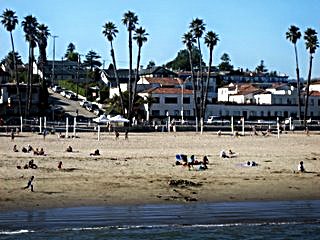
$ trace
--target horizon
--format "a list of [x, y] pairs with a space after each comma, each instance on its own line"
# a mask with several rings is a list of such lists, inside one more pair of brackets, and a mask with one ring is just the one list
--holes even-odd
[[[144, 0], [92, 1], [68, 1], [58, 0], [52, 5], [39, 0], [34, 0], [31, 8], [28, 2], [19, 0], [2, 1], [1, 16], [5, 9], [10, 9], [16, 12], [20, 23], [13, 32], [16, 51], [26, 63], [28, 48], [21, 26], [24, 17], [31, 14], [37, 18], [38, 22], [47, 25], [52, 36], [48, 37], [47, 55], [48, 61], [53, 59], [53, 34], [58, 36], [55, 40], [55, 60], [61, 60], [65, 53], [69, 43], [74, 43], [76, 47], [76, 52], [86, 55], [91, 49], [101, 56], [101, 62], [105, 61], [105, 69], [111, 62], [109, 45], [102, 33], [104, 23], [111, 21], [115, 23], [119, 31], [114, 43], [117, 64], [119, 68], [128, 68], [128, 34], [125, 27], [121, 22], [123, 14], [129, 10], [134, 12], [139, 17], [139, 26], [144, 27], [149, 34], [148, 40], [142, 47], [141, 65], [145, 67], [149, 61], [154, 61], [157, 66], [161, 66], [174, 59], [179, 51], [185, 49], [182, 40], [183, 34], [188, 31], [189, 23], [196, 18], [203, 19], [206, 25], [206, 31], [213, 31], [218, 34], [220, 40], [214, 50], [214, 55], [213, 65], [217, 65], [221, 62], [220, 58], [224, 52], [229, 54], [234, 69], [240, 68], [254, 70], [262, 59], [268, 71], [276, 71], [280, 74], [286, 74], [291, 79], [295, 79], [295, 61], [293, 45], [284, 35], [292, 24], [300, 28], [302, 36], [297, 44], [301, 77], [306, 79], [309, 66], [309, 55], [305, 48], [303, 36], [306, 29], [310, 27], [320, 32], [320, 19], [318, 15], [320, 8], [320, 2], [316, 0], [269, 1], [235, 0], [226, 0], [222, 2], [217, 0], [202, 0], [197, 2], [191, 1], [176, 0], [172, 1], [164, 0], [157, 2]], [[3, 59], [11, 50], [10, 36], [1, 23], [0, 32], [0, 58]], [[320, 78], [320, 60], [317, 48], [313, 62], [312, 78]], [[208, 51], [202, 40], [202, 49], [204, 62], [208, 65]], [[133, 66], [135, 66], [137, 52], [136, 43], [133, 41]], [[38, 56], [37, 48], [34, 55]]]

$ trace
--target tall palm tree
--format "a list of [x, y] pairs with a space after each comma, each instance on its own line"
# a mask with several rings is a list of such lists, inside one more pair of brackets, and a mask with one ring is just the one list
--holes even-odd
[[36, 34], [37, 36], [37, 41], [39, 48], [39, 55], [38, 62], [39, 62], [42, 74], [41, 85], [40, 100], [41, 106], [41, 110], [43, 110], [47, 107], [48, 92], [46, 83], [44, 79], [44, 65], [47, 61], [47, 56], [46, 52], [47, 44], [48, 37], [50, 36], [50, 32], [49, 31], [48, 26], [44, 25], [45, 24], [42, 24], [38, 25], [37, 30], [38, 30]]
[[15, 16], [15, 12], [9, 9], [6, 9], [1, 16], [1, 23], [9, 33], [10, 32], [11, 43], [13, 56], [14, 70], [16, 85], [17, 94], [18, 100], [18, 109], [20, 117], [22, 113], [21, 104], [21, 99], [19, 83], [17, 67], [17, 64], [15, 52], [14, 43], [12, 31], [16, 29], [15, 28], [18, 23], [18, 19], [16, 15]]
[[36, 17], [35, 17], [31, 15], [27, 15], [22, 22], [23, 31], [25, 32], [25, 36], [26, 40], [29, 44], [29, 56], [28, 73], [27, 94], [27, 98], [28, 100], [26, 106], [26, 114], [28, 115], [30, 114], [32, 99], [32, 84], [33, 80], [32, 67], [34, 60], [34, 49], [37, 45], [37, 29], [38, 23]]
[[319, 47], [319, 41], [318, 43], [317, 33], [314, 29], [310, 28], [308, 28], [305, 32], [304, 38], [305, 42], [306, 48], [309, 52], [309, 69], [307, 82], [306, 91], [305, 109], [304, 112], [304, 125], [306, 128], [306, 119], [308, 114], [309, 96], [309, 88], [311, 80], [312, 64], [313, 59], [313, 55], [318, 47]]
[[194, 70], [192, 60], [192, 50], [194, 46], [194, 43], [196, 43], [196, 40], [191, 32], [188, 32], [184, 34], [182, 38], [182, 42], [185, 44], [188, 51], [190, 67], [191, 69], [191, 77], [193, 89], [193, 97], [195, 109], [196, 122], [197, 120], [198, 122], [199, 114], [197, 100], [197, 89], [196, 80], [194, 76]]
[[209, 63], [207, 76], [204, 93], [204, 97], [202, 109], [202, 116], [204, 116], [206, 111], [207, 101], [208, 90], [210, 78], [211, 76], [211, 69], [213, 57], [213, 52], [214, 48], [217, 44], [219, 40], [218, 34], [217, 34], [212, 31], [208, 31], [204, 39], [205, 43], [209, 49]]
[[113, 41], [116, 36], [118, 32], [116, 25], [112, 22], [108, 22], [103, 26], [103, 30], [102, 32], [107, 39], [110, 43], [111, 50], [110, 50], [113, 63], [114, 75], [115, 75], [118, 88], [119, 92], [120, 99], [121, 111], [122, 115], [124, 115], [124, 101], [122, 91], [120, 85], [119, 77], [118, 77], [116, 61], [115, 56], [113, 45]]
[[134, 31], [138, 22], [138, 18], [136, 14], [133, 12], [129, 11], [125, 13], [124, 13], [123, 17], [122, 22], [127, 28], [127, 29], [129, 36], [128, 42], [129, 52], [129, 71], [128, 94], [128, 99], [129, 103], [128, 108], [128, 113], [127, 117], [129, 118], [131, 124], [131, 111], [132, 88], [132, 83], [131, 79], [132, 71], [132, 31]]
[[297, 86], [297, 95], [298, 111], [298, 115], [299, 121], [301, 118], [301, 97], [300, 82], [299, 67], [298, 60], [298, 56], [296, 44], [298, 40], [299, 40], [301, 36], [301, 31], [300, 33], [299, 28], [293, 25], [292, 24], [286, 33], [286, 39], [287, 39], [293, 44], [295, 53], [296, 68]]
[[202, 62], [202, 57], [200, 40], [205, 30], [205, 25], [202, 19], [196, 18], [197, 19], [193, 19], [189, 26], [189, 28], [194, 37], [197, 39], [198, 48], [199, 52], [199, 69], [198, 76], [197, 76], [200, 81], [199, 80], [200, 94], [200, 117], [203, 121], [203, 109], [202, 109], [204, 98], [203, 100], [204, 94], [203, 81]]
[[148, 33], [146, 33], [146, 30], [141, 27], [136, 29], [134, 35], [133, 39], [136, 40], [138, 48], [137, 63], [135, 81], [134, 79], [133, 88], [131, 104], [131, 111], [130, 109], [131, 113], [133, 109], [133, 105], [135, 101], [136, 95], [136, 91], [137, 83], [139, 79], [139, 70], [141, 55], [141, 49], [143, 45], [147, 40]]

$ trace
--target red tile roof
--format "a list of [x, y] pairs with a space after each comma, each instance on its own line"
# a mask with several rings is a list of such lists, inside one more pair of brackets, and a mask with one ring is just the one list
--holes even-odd
[[[182, 94], [182, 89], [180, 88], [152, 88], [150, 89], [149, 89], [145, 91], [144, 92], [144, 93], [163, 94]], [[189, 89], [184, 89], [183, 92], [183, 94], [187, 95], [189, 94], [193, 94], [193, 91]]]
[[150, 77], [146, 77], [146, 79], [150, 84], [155, 83], [159, 83], [161, 85], [168, 85], [166, 86], [171, 85], [169, 86], [179, 85], [179, 81], [183, 82], [184, 81], [178, 78], [164, 78]]

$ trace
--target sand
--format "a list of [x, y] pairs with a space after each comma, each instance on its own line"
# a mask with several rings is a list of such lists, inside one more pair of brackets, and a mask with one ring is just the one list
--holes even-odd
[[[66, 138], [59, 138], [55, 135], [48, 135], [44, 141], [41, 135], [29, 133], [21, 133], [13, 141], [5, 134], [0, 135], [0, 211], [62, 207], [105, 205], [175, 203], [237, 201], [251, 201], [320, 199], [320, 135], [314, 132], [309, 136], [302, 134], [282, 134], [279, 139], [274, 135], [266, 137], [262, 136], [251, 136], [233, 137], [224, 135], [220, 136], [212, 132], [202, 134], [193, 132], [163, 133], [129, 133], [129, 140], [124, 140], [124, 134], [120, 132], [120, 138], [116, 141], [114, 135], [104, 131], [100, 136], [99, 142], [95, 133], [78, 133], [76, 139]], [[205, 154], [209, 159], [208, 170], [202, 171], [190, 170], [182, 166], [175, 166], [175, 157], [176, 153], [194, 154], [200, 161]], [[21, 148], [29, 143], [35, 148], [44, 148], [47, 156], [35, 156], [31, 153], [22, 153]], [[219, 158], [219, 151], [231, 149], [238, 154], [237, 157], [226, 159]], [[16, 169], [18, 165], [22, 166], [32, 159], [38, 165], [38, 169]], [[167, 183], [171, 180], [186, 180], [192, 183], [172, 187]], [[23, 188], [33, 174], [35, 177], [34, 184], [34, 192]], [[302, 159], [308, 173], [297, 173], [297, 166]], [[256, 167], [244, 167], [240, 164], [252, 161], [260, 164]], [[100, 150], [102, 156], [88, 156], [96, 149]], [[70, 144], [75, 152], [69, 153], [64, 151]], [[14, 144], [20, 149], [17, 153], [12, 151]], [[63, 162], [61, 171], [57, 168], [59, 161]]]

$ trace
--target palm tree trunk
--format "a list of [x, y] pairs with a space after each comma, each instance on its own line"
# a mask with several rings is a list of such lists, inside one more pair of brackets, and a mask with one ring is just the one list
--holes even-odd
[[295, 55], [296, 61], [296, 67], [297, 83], [297, 93], [298, 97], [297, 95], [298, 112], [298, 117], [300, 121], [301, 119], [301, 97], [300, 84], [299, 67], [298, 60], [298, 56], [297, 51], [296, 44], [294, 44]]
[[310, 55], [309, 66], [308, 78], [307, 82], [306, 91], [305, 105], [304, 118], [304, 127], [306, 127], [306, 122], [308, 114], [309, 96], [309, 88], [311, 80], [312, 64], [313, 57], [314, 56]]
[[201, 51], [200, 38], [197, 39], [198, 44], [199, 54], [199, 74], [200, 78], [199, 82], [200, 92], [200, 111], [199, 109], [200, 116], [199, 116], [202, 120], [203, 118], [204, 112], [203, 108], [204, 96], [203, 77], [202, 66], [202, 55]]
[[30, 66], [31, 50], [31, 44], [29, 44], [29, 55], [28, 66], [27, 83], [26, 87], [25, 104], [25, 117], [29, 116], [29, 110], [28, 108], [29, 104], [28, 106], [29, 99], [30, 83], [31, 79], [30, 81]]
[[124, 110], [123, 95], [121, 90], [120, 83], [117, 71], [116, 63], [115, 59], [115, 55], [113, 47], [112, 41], [110, 41], [111, 49], [111, 55], [114, 67], [114, 72], [116, 79], [117, 84], [119, 92], [120, 99], [121, 111], [122, 115], [124, 115]]
[[28, 114], [30, 115], [32, 104], [32, 94], [33, 78], [33, 69], [34, 53], [34, 49], [35, 48], [31, 47], [31, 56], [29, 64], [29, 68], [30, 70], [29, 75], [30, 73], [29, 89], [28, 106]]
[[207, 76], [206, 83], [204, 91], [204, 97], [202, 109], [203, 110], [202, 117], [206, 116], [205, 115], [207, 104], [207, 100], [209, 84], [210, 79], [211, 75], [211, 70], [213, 55], [212, 57], [213, 50], [214, 49], [210, 48], [210, 52], [208, 71]]
[[131, 119], [131, 107], [132, 89], [131, 77], [132, 71], [132, 32], [133, 31], [129, 30], [129, 68], [128, 91], [128, 112], [127, 116], [130, 121], [130, 126], [132, 122]]
[[12, 32], [10, 32], [11, 42], [13, 55], [14, 69], [15, 74], [16, 86], [18, 101], [18, 107], [19, 115], [20, 117], [22, 113], [21, 106], [21, 102], [20, 87], [20, 83], [18, 77], [17, 63], [15, 53], [14, 43], [13, 38]]
[[136, 93], [137, 83], [139, 79], [139, 68], [141, 56], [141, 49], [140, 45], [138, 49], [137, 64], [137, 68], [134, 82], [133, 83], [132, 99], [131, 103], [131, 107], [130, 112], [134, 111], [133, 110], [134, 102], [136, 97]]
[[[191, 76], [193, 88], [193, 93], [195, 112], [196, 121], [198, 121], [199, 117], [198, 107], [197, 102], [197, 95], [196, 82], [195, 82], [193, 66], [192, 61], [192, 53], [190, 49], [188, 49], [189, 55], [189, 60], [191, 71]], [[197, 130], [198, 132], [198, 129]]]

